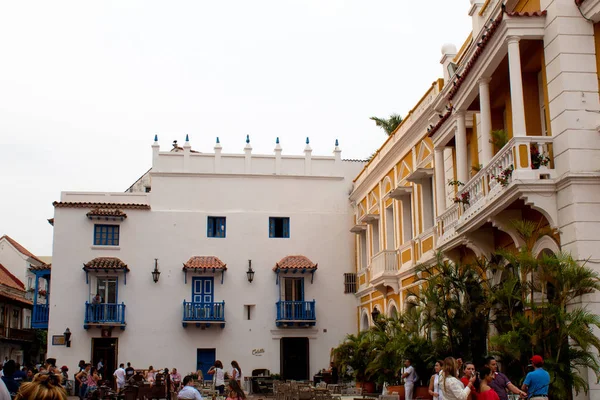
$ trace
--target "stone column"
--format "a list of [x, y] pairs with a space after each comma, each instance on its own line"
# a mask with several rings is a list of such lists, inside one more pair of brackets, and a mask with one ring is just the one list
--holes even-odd
[[437, 216], [443, 214], [446, 209], [445, 192], [445, 184], [446, 186], [444, 166], [443, 148], [434, 148], [434, 161], [435, 183], [436, 194], [437, 212]]
[[483, 166], [487, 165], [493, 156], [491, 140], [492, 120], [490, 98], [490, 92], [489, 85], [492, 78], [482, 78], [479, 82], [480, 114], [481, 123], [480, 127], [481, 133], [481, 143], [480, 162]]
[[455, 135], [457, 180], [465, 184], [466, 184], [469, 179], [468, 171], [466, 130], [465, 115], [465, 111], [457, 111], [457, 127]]
[[513, 133], [513, 137], [522, 136], [526, 136], [525, 110], [524, 103], [521, 64], [520, 56], [519, 37], [512, 36], [508, 38], [508, 50], [509, 66], [510, 86], [511, 98]]

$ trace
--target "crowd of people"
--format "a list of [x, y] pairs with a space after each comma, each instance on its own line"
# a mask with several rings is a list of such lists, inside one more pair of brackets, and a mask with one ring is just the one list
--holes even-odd
[[0, 400], [9, 400], [13, 399], [24, 400], [32, 400], [36, 399], [49, 400], [67, 400], [67, 391], [64, 386], [68, 379], [68, 367], [63, 365], [60, 369], [56, 365], [56, 359], [51, 358], [47, 359], [45, 363], [36, 365], [21, 366], [13, 360], [9, 360], [7, 356], [2, 364], [0, 384]]
[[[63, 365], [60, 369], [56, 365], [56, 359], [50, 358], [41, 364], [22, 367], [13, 360], [6, 358], [3, 363], [0, 372], [0, 400], [9, 400], [13, 399], [24, 400], [67, 400], [67, 395], [71, 390], [70, 383], [74, 382], [73, 392], [82, 400], [91, 397], [101, 384], [106, 384], [105, 368], [102, 358], [95, 366], [82, 360], [78, 364], [78, 370], [73, 377], [73, 381], [69, 380], [68, 367]], [[202, 385], [204, 378], [201, 370], [182, 378], [176, 368], [156, 370], [152, 365], [146, 370], [135, 370], [128, 361], [127, 368], [122, 362], [113, 374], [115, 389], [117, 395], [125, 389], [127, 383], [135, 383], [144, 382], [150, 385], [165, 385], [167, 399], [203, 399], [195, 386]], [[242, 400], [246, 398], [245, 394], [241, 387], [242, 371], [237, 361], [232, 361], [230, 370], [226, 372], [221, 361], [217, 360], [212, 367], [208, 370], [208, 374], [213, 375], [213, 385], [221, 397], [226, 395], [229, 400]]]
[[[544, 362], [542, 356], [536, 355], [531, 358], [531, 366], [534, 370], [529, 372], [520, 388], [513, 384], [507, 376], [498, 371], [497, 361], [492, 357], [486, 358], [485, 364], [477, 370], [474, 364], [450, 357], [435, 363], [435, 369], [429, 383], [429, 393], [436, 400], [509, 400], [509, 392], [524, 399], [539, 400], [548, 400], [550, 377], [543, 367]], [[410, 360], [406, 360], [404, 375], [405, 381], [410, 380], [411, 384], [405, 384], [405, 400], [413, 400], [413, 384], [416, 380], [414, 369], [410, 364]]]

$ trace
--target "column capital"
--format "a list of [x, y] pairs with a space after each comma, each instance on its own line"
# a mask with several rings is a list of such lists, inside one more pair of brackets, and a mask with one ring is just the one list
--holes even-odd
[[489, 85], [492, 79], [491, 77], [482, 77], [477, 81], [479, 85], [480, 86]]
[[508, 36], [507, 39], [507, 43], [510, 44], [519, 43], [521, 39], [519, 36]]

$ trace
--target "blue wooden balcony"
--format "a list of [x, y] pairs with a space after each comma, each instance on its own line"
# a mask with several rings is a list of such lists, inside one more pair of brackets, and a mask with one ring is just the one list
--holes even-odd
[[31, 326], [34, 329], [48, 329], [49, 313], [49, 304], [33, 304], [33, 312]]
[[296, 326], [300, 327], [305, 326], [314, 326], [316, 323], [316, 315], [315, 300], [311, 301], [279, 301], [276, 303], [277, 315], [276, 324], [278, 327], [283, 326]]
[[198, 303], [183, 301], [183, 312], [182, 323], [183, 327], [186, 327], [188, 323], [192, 323], [196, 324], [196, 327], [203, 327], [201, 328], [209, 327], [214, 324], [219, 324], [222, 329], [225, 325], [225, 301], [220, 302]]
[[86, 301], [85, 306], [85, 311], [84, 328], [87, 329], [91, 327], [97, 327], [101, 328], [106, 327], [119, 327], [124, 330], [126, 326], [125, 317], [125, 304], [110, 303], [92, 304]]

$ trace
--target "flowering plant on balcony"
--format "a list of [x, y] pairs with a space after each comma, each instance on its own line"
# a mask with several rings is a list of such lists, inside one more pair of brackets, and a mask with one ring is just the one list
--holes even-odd
[[546, 166], [550, 163], [550, 158], [544, 153], [539, 151], [537, 145], [532, 144], [531, 146], [530, 144], [531, 165], [532, 169], [539, 169], [541, 165], [542, 166]]
[[513, 170], [513, 166], [511, 165], [503, 170], [497, 175], [492, 175], [492, 178], [496, 180], [501, 186], [506, 187], [509, 183], [510, 177], [512, 176]]
[[465, 192], [457, 196], [453, 199], [454, 203], [461, 203], [467, 205], [471, 204], [470, 203], [470, 194], [469, 192]]
[[43, 290], [39, 290], [38, 292], [38, 295], [42, 296], [46, 296], [47, 295], [47, 291], [42, 289]]

